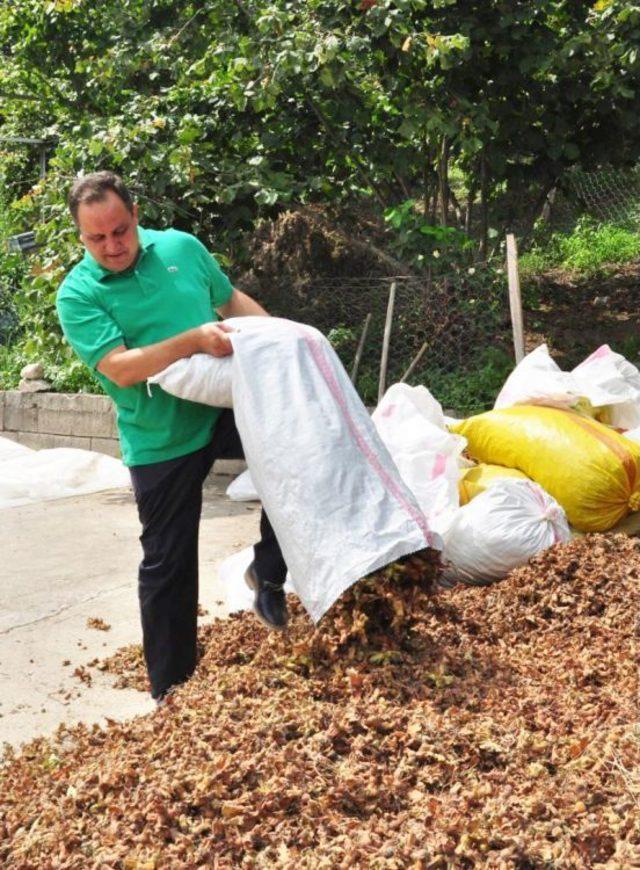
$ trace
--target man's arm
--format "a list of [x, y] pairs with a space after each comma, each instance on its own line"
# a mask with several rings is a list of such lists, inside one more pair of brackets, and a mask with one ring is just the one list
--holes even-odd
[[269, 316], [265, 309], [257, 302], [245, 293], [237, 289], [234, 289], [229, 301], [216, 309], [217, 313], [222, 317], [226, 318], [240, 316]]
[[186, 331], [166, 340], [142, 348], [127, 349], [125, 345], [118, 346], [104, 356], [97, 366], [99, 372], [121, 387], [127, 387], [143, 381], [162, 370], [177, 360], [198, 353], [207, 353], [215, 357], [226, 356], [233, 352], [229, 337], [225, 334], [231, 330], [222, 323], [208, 322], [199, 327]]
[[[230, 340], [226, 334], [230, 329], [223, 323], [209, 322], [166, 340], [145, 347], [128, 350], [124, 345], [118, 346], [105, 355], [97, 366], [98, 371], [121, 387], [132, 386], [159, 372], [177, 360], [198, 353], [208, 353], [213, 356], [220, 357], [231, 354], [233, 349]], [[241, 291], [234, 289], [229, 301], [216, 310], [222, 317], [258, 315], [256, 316], [268, 316], [267, 312], [253, 299]]]

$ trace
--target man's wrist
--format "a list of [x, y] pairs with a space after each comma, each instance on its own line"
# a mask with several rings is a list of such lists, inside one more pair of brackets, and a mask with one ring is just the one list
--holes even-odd
[[177, 349], [179, 354], [178, 358], [188, 357], [194, 354], [202, 352], [202, 331], [200, 327], [196, 327], [178, 336]]

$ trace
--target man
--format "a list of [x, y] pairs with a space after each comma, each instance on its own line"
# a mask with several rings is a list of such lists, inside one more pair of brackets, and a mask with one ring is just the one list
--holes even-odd
[[[189, 678], [195, 668], [198, 590], [198, 538], [203, 482], [216, 458], [240, 458], [243, 454], [232, 412], [174, 398], [155, 386], [149, 396], [145, 380], [180, 358], [203, 352], [219, 357], [233, 353], [228, 329], [220, 317], [267, 314], [257, 302], [233, 287], [210, 253], [194, 236], [174, 230], [154, 231], [138, 226], [138, 208], [120, 177], [105, 170], [77, 178], [69, 194], [69, 208], [85, 250], [84, 258], [68, 273], [57, 294], [57, 309], [64, 334], [80, 358], [91, 367], [116, 407], [123, 461], [129, 466], [142, 529], [143, 559], [139, 568], [139, 590], [144, 652], [154, 699], [161, 700], [171, 688]], [[260, 524], [261, 540], [254, 546], [254, 559], [245, 577], [255, 593], [254, 610], [263, 623], [272, 628], [285, 628], [287, 616], [283, 586], [287, 567], [268, 519], [263, 511]]]

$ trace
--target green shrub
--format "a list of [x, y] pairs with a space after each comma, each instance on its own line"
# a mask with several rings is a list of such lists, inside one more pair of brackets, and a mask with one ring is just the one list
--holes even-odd
[[0, 390], [8, 390], [17, 389], [20, 379], [20, 371], [25, 365], [35, 362], [43, 363], [45, 377], [51, 384], [52, 392], [73, 392], [103, 393], [102, 388], [87, 366], [76, 358], [68, 357], [56, 350], [35, 352], [28, 349], [28, 340], [19, 339], [10, 346], [0, 346]]
[[429, 265], [435, 273], [449, 271], [452, 267], [472, 262], [473, 242], [460, 229], [429, 224], [416, 201], [412, 199], [408, 199], [398, 205], [386, 209], [384, 213], [385, 222], [389, 227], [391, 247], [400, 259], [410, 264], [419, 272]]
[[0, 346], [0, 390], [16, 389], [20, 379], [20, 370], [28, 363], [32, 361], [26, 355], [23, 350], [15, 347]]
[[[513, 357], [500, 347], [490, 347], [483, 350], [467, 365], [466, 369], [446, 370], [432, 365], [421, 369], [410, 377], [410, 385], [425, 385], [443, 408], [451, 410], [463, 417], [492, 408], [496, 398], [506, 379], [514, 367]], [[371, 408], [377, 404], [379, 370], [370, 364], [364, 366], [358, 375], [357, 389], [364, 403]]]
[[413, 379], [414, 383], [423, 383], [446, 410], [450, 409], [463, 416], [481, 412], [492, 407], [501, 388], [514, 366], [514, 359], [500, 347], [487, 347], [477, 358], [474, 365], [466, 370], [446, 371], [435, 369], [425, 370]]
[[12, 213], [4, 201], [0, 198], [0, 345], [8, 345], [14, 338], [18, 331], [19, 318], [17, 307], [17, 301], [19, 289], [28, 271], [28, 261], [22, 254], [9, 251], [8, 238], [19, 231], [12, 219]]

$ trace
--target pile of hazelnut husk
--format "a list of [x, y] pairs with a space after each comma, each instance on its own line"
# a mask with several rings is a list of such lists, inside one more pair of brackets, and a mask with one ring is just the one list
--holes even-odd
[[[153, 714], [105, 727], [70, 726], [4, 756], [0, 769], [0, 866], [32, 868], [289, 867], [471, 868], [476, 867], [640, 867], [640, 736], [638, 725], [640, 550], [632, 538], [591, 535], [548, 550], [492, 587], [436, 590], [438, 557], [428, 551], [356, 584], [315, 628], [294, 598], [287, 633], [266, 632], [250, 612], [237, 614], [201, 628], [202, 655], [195, 675]], [[144, 683], [141, 658], [127, 651], [107, 669]]]

